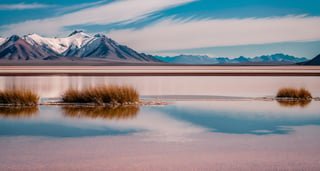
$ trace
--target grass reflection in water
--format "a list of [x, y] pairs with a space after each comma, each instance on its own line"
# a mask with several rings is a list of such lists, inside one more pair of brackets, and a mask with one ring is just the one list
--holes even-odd
[[79, 118], [90, 118], [97, 119], [95, 118], [109, 119], [113, 119], [117, 120], [124, 119], [132, 119], [136, 117], [140, 109], [139, 106], [120, 106], [114, 107], [94, 106], [63, 106], [62, 109], [64, 113], [64, 115], [68, 117]]
[[283, 100], [280, 99], [276, 101], [281, 105], [279, 106], [288, 107], [294, 107], [299, 106], [303, 108], [308, 106], [311, 102], [313, 100]]
[[39, 110], [37, 106], [1, 106], [0, 109], [0, 117], [7, 118], [24, 118], [31, 117], [37, 114]]

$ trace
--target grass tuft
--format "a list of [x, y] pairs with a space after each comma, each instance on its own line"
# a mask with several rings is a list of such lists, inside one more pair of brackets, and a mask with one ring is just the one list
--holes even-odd
[[139, 101], [139, 95], [136, 89], [130, 86], [120, 86], [110, 85], [108, 86], [102, 86], [91, 88], [86, 89], [81, 91], [72, 89], [66, 91], [62, 96], [63, 102], [70, 103], [93, 103], [101, 105], [106, 103], [109, 104], [125, 104], [134, 103]]
[[0, 91], [0, 104], [19, 105], [37, 105], [39, 100], [39, 96], [29, 90], [3, 90], [5, 91]]
[[304, 100], [302, 99], [311, 99], [312, 97], [311, 93], [307, 90], [303, 88], [299, 89], [289, 88], [283, 88], [279, 90], [276, 97], [279, 98], [287, 98], [300, 99]]

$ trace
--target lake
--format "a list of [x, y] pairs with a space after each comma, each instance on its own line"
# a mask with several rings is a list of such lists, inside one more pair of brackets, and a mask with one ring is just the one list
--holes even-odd
[[315, 100], [305, 103], [288, 103], [271, 100], [255, 100], [254, 98], [275, 96], [279, 88], [287, 87], [300, 88], [306, 88], [316, 97], [320, 97], [320, 77], [312, 76], [305, 77], [301, 76], [267, 76], [263, 77], [251, 76], [102, 76], [76, 76], [48, 75], [46, 76], [0, 76], [0, 90], [9, 89], [30, 89], [38, 93], [44, 101], [53, 98], [59, 98], [65, 90], [71, 88], [82, 89], [106, 84], [129, 85], [134, 87], [140, 92], [141, 98], [152, 98], [156, 101], [168, 101], [167, 105], [128, 106], [109, 109], [101, 107], [65, 106], [43, 105], [36, 107], [0, 107], [0, 170], [151, 170], [288, 170], [320, 170], [320, 101]]

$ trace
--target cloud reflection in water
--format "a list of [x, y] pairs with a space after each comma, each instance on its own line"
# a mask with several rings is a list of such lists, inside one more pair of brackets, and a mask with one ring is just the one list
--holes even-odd
[[187, 122], [200, 127], [205, 128], [211, 132], [215, 132], [229, 134], [252, 134], [256, 135], [279, 134], [288, 134], [294, 131], [293, 126], [320, 125], [320, 116], [318, 112], [319, 106], [316, 101], [304, 108], [284, 108], [278, 105], [277, 102], [253, 101], [213, 101], [203, 102], [187, 101], [185, 102], [179, 102], [175, 105], [168, 106], [163, 108], [159, 108], [160, 111], [177, 120]]

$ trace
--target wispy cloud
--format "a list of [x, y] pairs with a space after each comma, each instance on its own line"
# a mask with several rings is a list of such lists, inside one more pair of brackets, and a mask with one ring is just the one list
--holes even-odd
[[107, 2], [109, 0], [101, 0], [101, 1], [86, 3], [84, 3], [68, 6], [57, 9], [58, 10], [58, 14], [61, 14], [66, 13], [72, 11], [80, 10], [81, 9], [88, 8], [102, 4]]
[[28, 4], [22, 3], [18, 3], [20, 4], [0, 4], [0, 10], [22, 10], [31, 9], [46, 8], [54, 6], [55, 5], [49, 5], [36, 3]]
[[285, 17], [263, 18], [231, 19], [212, 19], [196, 21], [194, 20], [181, 20], [167, 19], [139, 30], [130, 29], [118, 30], [114, 30], [109, 33], [110, 36], [121, 43], [126, 44], [140, 51], [153, 52], [151, 51], [171, 50], [208, 47], [227, 46], [241, 45], [260, 44], [283, 42], [304, 41], [311, 41], [320, 40], [320, 34], [319, 30], [320, 26], [320, 17], [296, 16], [287, 16]]
[[131, 20], [135, 20], [137, 18], [144, 17], [148, 16], [157, 11], [159, 11], [176, 6], [194, 1], [196, 0], [154, 0], [150, 1], [140, 0], [120, 0], [122, 1], [117, 1], [107, 4], [94, 7], [88, 8], [75, 12], [52, 18], [37, 20], [33, 20], [15, 24], [7, 25], [4, 26], [0, 29], [5, 30], [1, 33], [4, 35], [17, 34], [25, 34], [35, 32], [46, 35], [55, 35], [61, 33], [65, 27], [71, 26], [86, 25], [103, 25], [120, 22], [127, 22]]

